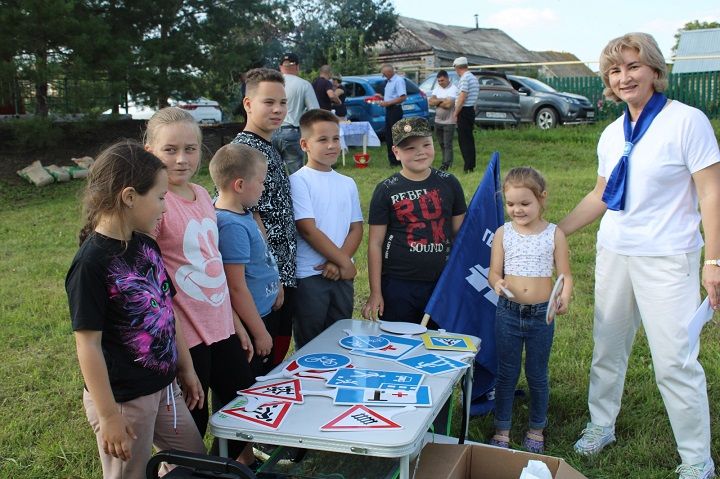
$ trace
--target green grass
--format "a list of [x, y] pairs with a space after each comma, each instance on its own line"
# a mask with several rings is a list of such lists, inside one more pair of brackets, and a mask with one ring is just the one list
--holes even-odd
[[[79, 196], [83, 183], [79, 181], [41, 188], [13, 185], [0, 181], [0, 321], [0, 478], [95, 478], [101, 475], [94, 438], [85, 418], [81, 402], [82, 382], [76, 358], [63, 284], [65, 272], [76, 250], [76, 235], [80, 225]], [[570, 313], [558, 320], [550, 367], [552, 387], [547, 435], [549, 454], [564, 458], [589, 478], [674, 478], [673, 470], [679, 461], [667, 417], [654, 381], [649, 349], [642, 333], [638, 335], [629, 367], [622, 410], [617, 423], [618, 443], [597, 458], [589, 459], [573, 454], [572, 445], [587, 420], [586, 394], [592, 347], [591, 329], [592, 325], [594, 251], [596, 224], [570, 237], [572, 267], [576, 286]], [[603, 125], [555, 129], [545, 132], [529, 128], [476, 131], [478, 166], [473, 174], [462, 174], [462, 160], [457, 148], [453, 172], [458, 176], [469, 199], [480, 180], [492, 151], [500, 150], [502, 173], [515, 166], [532, 165], [544, 173], [548, 181], [549, 199], [546, 218], [557, 223], [594, 184], [596, 173], [595, 147]], [[393, 172], [386, 164], [384, 149], [374, 147], [369, 168], [355, 169], [350, 154], [339, 170], [357, 181], [365, 214], [375, 185]], [[701, 359], [708, 374], [711, 416], [717, 419], [719, 406], [720, 334], [713, 324], [703, 331]], [[365, 240], [357, 254], [356, 317], [368, 294]], [[470, 425], [470, 440], [485, 442], [492, 433], [492, 417], [474, 418]], [[527, 401], [516, 401], [513, 438], [516, 444], [522, 439], [520, 426], [527, 422]], [[712, 421], [714, 461], [720, 464], [720, 426]], [[210, 187], [206, 168], [196, 181]], [[720, 123], [714, 122], [717, 133]]]

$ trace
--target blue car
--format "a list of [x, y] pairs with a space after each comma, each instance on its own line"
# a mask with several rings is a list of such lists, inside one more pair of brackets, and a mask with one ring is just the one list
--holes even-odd
[[[342, 87], [346, 95], [345, 104], [347, 108], [347, 119], [351, 121], [366, 121], [370, 123], [373, 129], [380, 138], [384, 137], [385, 119], [385, 108], [378, 105], [383, 98], [386, 79], [380, 74], [373, 75], [351, 76], [344, 76], [342, 80]], [[417, 117], [428, 118], [428, 108], [427, 97], [414, 82], [405, 78], [407, 97], [402, 106], [404, 117]]]

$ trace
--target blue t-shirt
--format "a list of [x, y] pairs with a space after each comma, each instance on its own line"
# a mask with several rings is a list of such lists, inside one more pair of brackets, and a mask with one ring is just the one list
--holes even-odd
[[219, 240], [219, 249], [224, 264], [245, 264], [245, 276], [248, 288], [252, 296], [259, 314], [263, 317], [269, 314], [278, 294], [279, 272], [276, 262], [265, 241], [251, 212], [247, 211], [243, 214], [236, 213], [228, 210], [216, 209]]

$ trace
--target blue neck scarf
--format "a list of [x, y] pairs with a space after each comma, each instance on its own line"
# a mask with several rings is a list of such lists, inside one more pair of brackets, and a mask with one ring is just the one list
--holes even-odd
[[626, 182], [628, 171], [628, 159], [634, 146], [642, 137], [648, 129], [651, 123], [664, 107], [667, 101], [667, 97], [663, 94], [659, 92], [655, 92], [645, 106], [642, 111], [633, 129], [628, 108], [625, 108], [624, 125], [625, 146], [621, 158], [613, 170], [608, 181], [601, 200], [606, 203], [609, 210], [618, 211], [624, 210], [625, 205], [626, 187]]

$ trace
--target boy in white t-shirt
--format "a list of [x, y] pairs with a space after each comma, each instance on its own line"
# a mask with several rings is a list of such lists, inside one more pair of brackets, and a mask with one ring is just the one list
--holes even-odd
[[300, 119], [301, 138], [300, 146], [308, 155], [307, 164], [290, 177], [291, 193], [296, 224], [298, 232], [296, 309], [293, 324], [293, 331], [296, 349], [300, 348], [338, 320], [351, 317], [353, 309], [353, 281], [356, 271], [352, 258], [362, 240], [363, 222], [357, 186], [352, 179], [338, 173], [332, 169], [340, 153], [338, 117], [327, 111], [317, 109], [306, 112]]
[[454, 106], [458, 93], [457, 87], [451, 83], [448, 73], [444, 70], [440, 70], [437, 74], [437, 85], [432, 92], [428, 102], [430, 106], [435, 107], [435, 131], [439, 144], [441, 148], [443, 157], [440, 169], [445, 172], [450, 168], [453, 162], [453, 146], [454, 134], [456, 127], [456, 120], [454, 114]]

